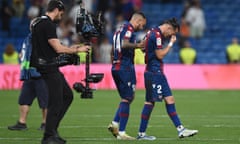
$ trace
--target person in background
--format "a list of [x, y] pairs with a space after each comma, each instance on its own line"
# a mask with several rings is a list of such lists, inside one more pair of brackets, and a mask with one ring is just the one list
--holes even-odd
[[5, 50], [3, 54], [3, 63], [6, 64], [19, 64], [19, 55], [17, 51], [15, 49], [13, 45], [14, 44], [9, 44], [11, 43], [7, 44]]
[[135, 49], [134, 63], [137, 64], [144, 64], [145, 63], [144, 60], [144, 52], [140, 49]]
[[24, 14], [25, 7], [24, 2], [24, 0], [13, 0], [13, 2], [12, 6], [14, 10], [14, 12], [15, 14], [13, 15], [19, 18], [22, 18]]
[[8, 35], [10, 35], [10, 31], [11, 19], [14, 15], [14, 10], [10, 5], [8, 0], [1, 0], [0, 3], [1, 1], [0, 8], [0, 19], [2, 24], [1, 26], [1, 30], [8, 32]]
[[206, 28], [205, 18], [203, 9], [201, 7], [200, 1], [198, 0], [193, 0], [193, 4], [188, 10], [186, 14], [186, 20], [188, 24], [189, 22], [190, 26], [190, 33], [191, 37], [196, 38], [200, 38], [204, 35], [204, 31]]
[[240, 63], [240, 46], [238, 42], [238, 39], [237, 38], [233, 38], [232, 41], [232, 43], [227, 46], [226, 50], [228, 63]]
[[[30, 67], [30, 60], [32, 48], [31, 39], [32, 38], [31, 33], [25, 38], [25, 39], [22, 45], [22, 47], [20, 55], [21, 68], [20, 75], [20, 80], [23, 81], [21, 92], [19, 96], [18, 102], [19, 106], [19, 110], [20, 116], [19, 114], [19, 119], [15, 125], [9, 126], [8, 127], [9, 130], [27, 130], [27, 117], [31, 106], [35, 98], [37, 98], [39, 106], [42, 110], [42, 121], [39, 130], [44, 130], [45, 128], [46, 119], [47, 113], [48, 95], [48, 91], [45, 83], [40, 74], [40, 73], [36, 72], [36, 70], [34, 67]], [[31, 27], [34, 22], [38, 19], [36, 18], [31, 21], [30, 26], [30, 31], [31, 31]]]
[[181, 48], [180, 51], [179, 55], [181, 63], [189, 65], [194, 64], [196, 61], [197, 53], [195, 49], [191, 47], [191, 46], [189, 41], [185, 41], [184, 45], [185, 46]]
[[112, 46], [109, 42], [108, 38], [106, 37], [104, 37], [101, 42], [100, 46], [99, 47], [99, 63], [107, 63], [105, 64], [109, 63], [107, 64], [111, 63], [111, 54]]

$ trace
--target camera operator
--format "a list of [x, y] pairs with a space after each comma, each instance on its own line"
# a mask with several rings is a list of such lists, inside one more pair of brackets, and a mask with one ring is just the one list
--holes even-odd
[[61, 66], [62, 60], [67, 64], [73, 64], [73, 62], [69, 62], [64, 59], [58, 58], [59, 54], [74, 54], [78, 52], [87, 52], [91, 47], [87, 46], [72, 45], [70, 48], [62, 45], [57, 37], [56, 32], [56, 23], [60, 21], [63, 15], [64, 11], [64, 4], [59, 0], [51, 0], [47, 6], [46, 12], [37, 23], [33, 24], [32, 37], [32, 52], [30, 64], [31, 66], [36, 67], [38, 72], [40, 72], [47, 85], [49, 93], [48, 111], [47, 115], [46, 124], [44, 135], [41, 143], [44, 144], [54, 143], [58, 144], [62, 144], [66, 143], [66, 140], [62, 139], [59, 135], [57, 130], [61, 121], [73, 100], [73, 94], [71, 89], [65, 79], [63, 74], [59, 70], [59, 66]]

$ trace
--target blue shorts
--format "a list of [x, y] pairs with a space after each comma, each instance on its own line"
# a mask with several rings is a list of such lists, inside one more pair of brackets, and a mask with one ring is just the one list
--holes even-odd
[[162, 101], [163, 98], [168, 96], [172, 96], [172, 93], [166, 78], [164, 74], [159, 73], [145, 72], [144, 75], [145, 84], [146, 92], [145, 100], [148, 102], [151, 102]]
[[32, 79], [28, 80], [25, 80], [23, 83], [21, 91], [18, 102], [19, 105], [27, 105], [31, 106], [35, 98], [37, 97], [39, 106], [41, 108], [47, 108], [48, 100], [48, 92], [47, 87], [44, 80], [42, 79]]
[[121, 98], [124, 99], [126, 99], [132, 101], [134, 97], [135, 92], [136, 80], [135, 69], [131, 69], [127, 70], [112, 70], [112, 75], [117, 88]]

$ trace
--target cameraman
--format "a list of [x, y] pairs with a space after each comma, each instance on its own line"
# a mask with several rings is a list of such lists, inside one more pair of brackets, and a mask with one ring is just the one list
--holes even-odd
[[42, 16], [40, 21], [34, 24], [33, 23], [32, 38], [32, 45], [31, 66], [36, 67], [38, 72], [40, 72], [47, 85], [49, 93], [48, 110], [47, 114], [46, 125], [44, 135], [42, 140], [42, 144], [51, 144], [49, 143], [63, 144], [67, 142], [60, 137], [57, 130], [61, 121], [69, 107], [73, 99], [73, 94], [71, 89], [68, 84], [63, 75], [59, 70], [59, 61], [57, 61], [58, 55], [62, 53], [69, 54], [74, 54], [78, 52], [86, 52], [91, 48], [88, 46], [84, 46], [74, 45], [70, 47], [71, 48], [62, 45], [57, 37], [56, 32], [56, 22], [60, 21], [63, 15], [64, 11], [64, 7], [63, 3], [59, 0], [52, 0], [47, 4], [46, 14]]

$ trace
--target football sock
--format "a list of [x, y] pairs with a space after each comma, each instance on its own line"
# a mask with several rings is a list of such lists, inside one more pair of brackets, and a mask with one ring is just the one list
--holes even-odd
[[121, 103], [120, 103], [118, 108], [115, 114], [115, 116], [113, 120], [115, 122], [119, 122], [120, 120], [120, 113]]
[[141, 117], [141, 121], [139, 131], [140, 133], [145, 132], [147, 127], [150, 116], [154, 106], [155, 105], [145, 104], [142, 111]]
[[129, 107], [129, 103], [127, 102], [121, 102], [120, 105], [120, 113], [119, 111], [120, 120], [119, 131], [125, 131], [126, 126], [128, 121], [129, 114], [129, 110], [130, 108]]
[[182, 125], [181, 126], [180, 124], [177, 128], [177, 131], [180, 132], [185, 129], [184, 128]]
[[175, 126], [176, 127], [180, 126], [181, 124], [180, 120], [176, 112], [175, 105], [176, 104], [166, 104], [166, 109], [168, 114]]

